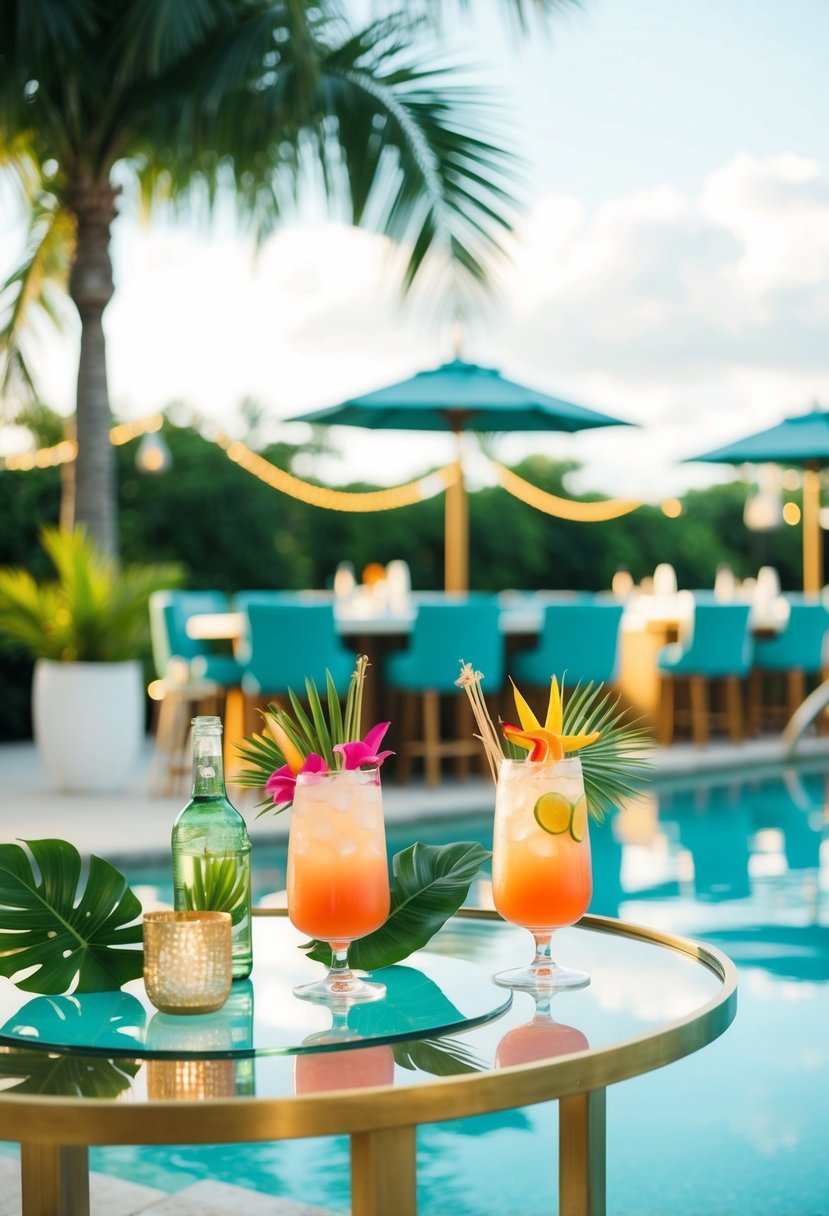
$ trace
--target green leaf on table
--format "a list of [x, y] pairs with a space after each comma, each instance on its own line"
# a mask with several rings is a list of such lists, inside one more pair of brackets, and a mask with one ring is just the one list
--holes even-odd
[[[394, 856], [390, 915], [379, 929], [354, 942], [349, 949], [349, 961], [352, 967], [370, 971], [393, 965], [425, 946], [451, 916], [457, 912], [465, 900], [472, 882], [490, 853], [475, 842], [457, 842], [442, 846], [432, 846], [417, 842]], [[332, 954], [327, 943], [313, 942], [308, 957], [329, 964]]]
[[436, 1076], [449, 1076], [466, 1074], [483, 1071], [485, 1063], [464, 1045], [450, 1038], [433, 1038], [392, 1043], [395, 1064], [409, 1071], [418, 1071]]
[[[122, 874], [105, 860], [92, 855], [84, 891], [79, 890], [82, 866], [77, 848], [62, 839], [23, 841], [32, 857], [18, 844], [0, 844], [0, 972], [24, 990], [55, 995], [67, 991], [77, 978], [76, 992], [89, 992], [115, 989], [143, 974], [143, 949], [123, 949], [142, 941], [141, 905]], [[35, 875], [32, 858], [40, 876]]]
[[47, 1048], [76, 1050], [84, 1048], [126, 1052], [137, 1047], [143, 1049], [146, 1027], [146, 1008], [136, 997], [120, 990], [77, 994], [34, 997], [20, 1007], [0, 1028], [0, 1036], [18, 1041], [25, 1040]]
[[0, 1047], [0, 1087], [3, 1093], [27, 1094], [108, 1099], [117, 1097], [129, 1088], [141, 1065], [140, 1061], [127, 1058], [112, 1059], [98, 1056], [84, 1056], [76, 1054], [57, 1054], [40, 1049]]

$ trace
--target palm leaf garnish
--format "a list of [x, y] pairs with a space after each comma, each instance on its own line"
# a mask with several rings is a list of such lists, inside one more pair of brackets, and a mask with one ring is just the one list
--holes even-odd
[[[554, 742], [560, 756], [578, 755], [581, 762], [589, 813], [600, 821], [609, 810], [633, 799], [647, 782], [653, 764], [649, 756], [653, 741], [638, 719], [631, 720], [618, 695], [606, 689], [603, 683], [579, 683], [568, 698], [564, 698], [564, 681], [552, 678], [546, 722], [543, 729], [519, 691], [515, 689], [516, 706], [522, 719], [523, 731], [499, 721], [500, 732], [493, 723], [480, 687], [484, 674], [462, 661], [460, 676], [456, 682], [467, 694], [478, 729], [476, 736], [483, 744], [494, 780], [504, 759], [539, 761]], [[537, 747], [540, 754], [527, 758], [530, 747]]]
[[633, 799], [646, 783], [653, 766], [650, 756], [653, 741], [638, 719], [630, 720], [618, 694], [605, 690], [603, 684], [578, 684], [564, 704], [564, 730], [567, 735], [601, 733], [597, 741], [579, 751], [589, 812], [600, 821], [607, 812]]
[[[272, 722], [287, 736], [288, 743], [303, 757], [315, 753], [323, 758], [327, 767], [332, 770], [342, 767], [342, 758], [334, 750], [334, 746], [360, 739], [363, 686], [369, 664], [366, 656], [362, 655], [357, 658], [343, 709], [331, 674], [326, 670], [325, 692], [323, 698], [313, 679], [305, 679], [305, 706], [294, 690], [288, 689], [288, 707], [272, 702], [263, 714], [265, 730], [245, 738], [237, 745], [236, 752], [244, 766], [235, 772], [232, 779], [234, 784], [246, 788], [264, 789], [266, 783], [273, 773], [291, 761], [273, 733]], [[259, 814], [280, 809], [269, 794], [257, 803]]]

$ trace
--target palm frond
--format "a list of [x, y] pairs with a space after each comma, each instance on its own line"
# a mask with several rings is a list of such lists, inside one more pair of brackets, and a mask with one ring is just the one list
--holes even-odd
[[654, 741], [638, 720], [631, 718], [618, 695], [606, 690], [603, 684], [579, 683], [573, 692], [564, 702], [564, 733], [568, 735], [600, 732], [600, 739], [577, 752], [581, 761], [586, 797], [591, 814], [598, 819], [636, 796], [647, 782], [653, 766], [650, 755]]
[[7, 396], [26, 403], [38, 400], [38, 394], [27, 351], [27, 344], [37, 333], [40, 322], [44, 319], [53, 327], [61, 329], [69, 313], [67, 290], [70, 269], [75, 247], [75, 220], [51, 193], [42, 191], [32, 200], [26, 248], [20, 261], [0, 287], [0, 397]]
[[[366, 656], [360, 655], [349, 684], [345, 707], [341, 705], [331, 674], [326, 669], [326, 696], [324, 701], [313, 679], [305, 679], [307, 710], [294, 690], [288, 689], [289, 709], [272, 702], [266, 711], [285, 732], [291, 742], [304, 757], [313, 752], [320, 755], [330, 770], [342, 767], [342, 756], [333, 750], [336, 745], [356, 741], [361, 737], [362, 693], [368, 662]], [[276, 740], [267, 730], [244, 738], [236, 747], [236, 753], [243, 766], [233, 776], [234, 783], [245, 788], [262, 789], [272, 774], [286, 764], [286, 757]], [[269, 795], [257, 804], [263, 811], [276, 809]]]

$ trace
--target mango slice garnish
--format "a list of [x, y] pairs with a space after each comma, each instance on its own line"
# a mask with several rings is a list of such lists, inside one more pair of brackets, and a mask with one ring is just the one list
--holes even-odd
[[298, 774], [302, 769], [305, 763], [305, 758], [291, 740], [286, 732], [277, 721], [273, 715], [266, 713], [265, 718], [266, 728], [282, 752], [286, 763], [294, 775]]
[[504, 724], [502, 728], [505, 736], [513, 742], [530, 752], [529, 759], [534, 762], [551, 761], [557, 761], [564, 758], [564, 750], [561, 738], [549, 731], [540, 727], [526, 731], [521, 730], [509, 724]]

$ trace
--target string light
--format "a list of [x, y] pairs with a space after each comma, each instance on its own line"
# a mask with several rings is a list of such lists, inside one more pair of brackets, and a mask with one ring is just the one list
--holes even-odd
[[[77, 453], [77, 442], [73, 440], [65, 440], [53, 446], [2, 458], [2, 466], [9, 471], [29, 471], [35, 468], [41, 469], [58, 466], [75, 460]], [[114, 426], [108, 434], [112, 445], [120, 446], [142, 435], [160, 430], [163, 423], [163, 416], [159, 413], [155, 413], [145, 418]]]
[[217, 441], [231, 461], [273, 488], [307, 504], [325, 509], [346, 512], [374, 512], [400, 508], [421, 502], [445, 490], [460, 478], [460, 468], [457, 462], [409, 483], [383, 490], [365, 491], [341, 491], [308, 483], [277, 467], [239, 441], [232, 441], [220, 434]]
[[605, 522], [625, 515], [637, 509], [642, 503], [625, 499], [610, 499], [597, 502], [580, 502], [559, 497], [536, 487], [505, 467], [495, 462], [491, 462], [502, 488], [527, 505], [552, 516], [576, 522]]

